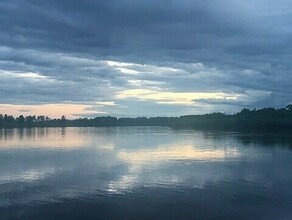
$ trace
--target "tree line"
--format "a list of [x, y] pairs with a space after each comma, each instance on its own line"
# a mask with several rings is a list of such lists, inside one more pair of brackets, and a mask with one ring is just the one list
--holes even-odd
[[0, 128], [11, 128], [34, 127], [101, 127], [124, 126], [167, 126], [175, 128], [187, 128], [211, 130], [251, 130], [280, 131], [285, 130], [287, 131], [292, 130], [292, 105], [289, 105], [284, 108], [269, 108], [255, 109], [251, 110], [246, 108], [235, 114], [214, 113], [201, 115], [189, 115], [177, 117], [148, 117], [126, 118], [120, 118], [109, 116], [104, 116], [92, 118], [83, 118], [68, 120], [64, 115], [58, 119], [51, 119], [46, 116], [25, 116], [21, 115], [17, 117], [5, 114], [0, 114]]

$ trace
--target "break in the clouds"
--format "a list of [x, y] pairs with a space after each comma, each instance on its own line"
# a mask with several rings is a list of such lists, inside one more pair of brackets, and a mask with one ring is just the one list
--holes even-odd
[[107, 1], [95, 0], [0, 0], [0, 111], [16, 114], [47, 114], [56, 117], [63, 114], [72, 117], [105, 115], [126, 116], [142, 116], [196, 114], [217, 111], [230, 113], [245, 107], [251, 108], [268, 107], [281, 107], [290, 103], [292, 96], [292, 65], [291, 61], [292, 57], [292, 5], [286, 0], [273, 1], [269, 0], [207, 0], [203, 1], [183, 0], [111, 0]]

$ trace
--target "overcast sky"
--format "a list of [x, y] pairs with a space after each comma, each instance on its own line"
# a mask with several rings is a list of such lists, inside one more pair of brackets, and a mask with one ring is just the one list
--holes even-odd
[[174, 116], [190, 114], [201, 114], [216, 111], [232, 113], [244, 108], [284, 107], [291, 102], [292, 94], [292, 3], [286, 0], [117, 0], [0, 0], [0, 113], [19, 114], [45, 114], [55, 118], [65, 114], [68, 118], [79, 117], [93, 117], [101, 115], [126, 116]]

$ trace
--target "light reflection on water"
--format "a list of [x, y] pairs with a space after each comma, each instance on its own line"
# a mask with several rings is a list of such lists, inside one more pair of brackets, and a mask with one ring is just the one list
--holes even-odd
[[131, 152], [121, 150], [118, 154], [118, 158], [130, 163], [158, 163], [169, 160], [197, 160], [208, 161], [223, 160], [229, 157], [236, 157], [240, 155], [236, 149], [215, 149], [211, 150], [209, 149], [203, 150], [205, 149], [198, 149], [191, 145], [185, 145], [183, 146], [174, 146], [166, 147], [168, 146], [161, 147], [157, 147], [159, 148], [153, 150], [149, 150], [145, 149], [146, 150], [130, 151]]
[[[292, 215], [290, 208], [292, 204], [292, 193], [291, 188], [292, 180], [291, 139], [281, 136], [240, 134], [235, 133], [202, 132], [186, 130], [178, 131], [160, 127], [121, 127], [119, 128], [44, 128], [0, 130], [0, 219], [83, 219], [107, 218], [112, 219], [178, 219], [194, 219], [195, 215], [201, 219], [226, 219], [230, 218], [243, 219], [290, 219]], [[55, 218], [43, 214], [49, 212]], [[168, 211], [169, 216], [161, 213]], [[81, 212], [83, 217], [78, 216]], [[75, 209], [82, 206], [82, 209]]]
[[0, 129], [0, 149], [9, 148], [34, 148], [32, 147], [41, 148], [64, 148], [68, 147], [71, 148], [77, 147], [79, 148], [84, 146], [87, 141], [83, 139], [71, 132], [67, 132], [68, 129], [64, 128], [24, 128], [22, 129]]

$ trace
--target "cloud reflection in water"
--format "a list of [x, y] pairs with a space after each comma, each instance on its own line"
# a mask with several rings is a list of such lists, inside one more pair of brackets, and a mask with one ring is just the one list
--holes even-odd
[[[267, 145], [268, 138], [264, 138], [266, 142], [259, 142], [259, 138], [244, 140], [239, 134], [215, 133], [206, 133], [195, 131], [177, 131], [160, 127], [129, 127], [125, 128], [68, 128], [64, 129], [50, 128], [46, 129], [8, 130], [0, 132], [0, 220], [3, 212], [9, 210], [15, 211], [13, 207], [21, 207], [25, 213], [27, 207], [31, 207], [35, 212], [46, 203], [49, 207], [69, 204], [70, 213], [75, 210], [70, 204], [74, 201], [77, 205], [84, 204], [85, 210], [93, 213], [99, 205], [100, 210], [104, 211], [104, 206], [108, 205], [108, 212], [112, 212], [113, 203], [122, 210], [127, 210], [126, 204], [132, 205], [138, 203], [144, 206], [146, 200], [154, 209], [175, 198], [184, 203], [187, 207], [191, 208], [190, 203], [200, 205], [209, 210], [209, 205], [214, 203], [213, 208], [223, 205], [222, 210], [229, 211], [230, 206], [240, 209], [239, 203], [249, 207], [251, 198], [263, 205], [273, 204], [278, 207], [284, 197], [287, 207], [292, 197], [291, 190], [291, 150], [287, 148], [281, 148], [282, 142], [270, 142], [271, 146]], [[88, 203], [92, 203], [94, 208], [89, 208]]]

